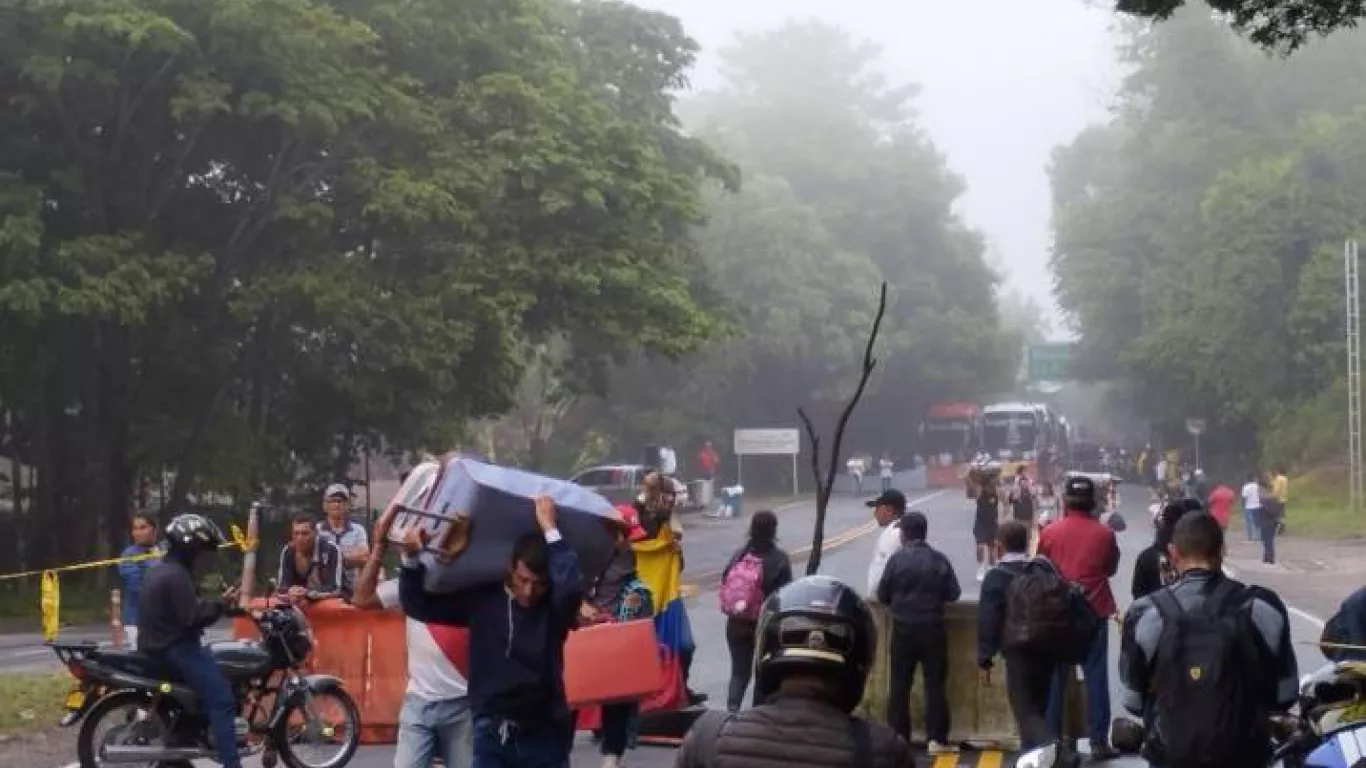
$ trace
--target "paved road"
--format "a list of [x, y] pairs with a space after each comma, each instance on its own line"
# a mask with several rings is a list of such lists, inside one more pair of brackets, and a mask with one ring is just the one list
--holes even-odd
[[[686, 545], [688, 564], [687, 581], [700, 587], [688, 604], [699, 649], [693, 672], [693, 687], [710, 695], [714, 703], [723, 699], [729, 670], [722, 637], [723, 620], [717, 608], [714, 587], [715, 574], [741, 539], [747, 518], [723, 522], [690, 517]], [[971, 515], [960, 491], [951, 490], [936, 494], [912, 494], [913, 505], [929, 516], [931, 542], [949, 556], [963, 583], [966, 599], [975, 599], [977, 589], [971, 532]], [[828, 537], [837, 544], [823, 559], [821, 571], [862, 588], [874, 540], [867, 507], [845, 496], [832, 502], [827, 523]], [[797, 558], [804, 558], [814, 518], [813, 506], [805, 503], [780, 511], [780, 540]], [[1151, 532], [1138, 508], [1126, 514], [1134, 527], [1120, 537], [1124, 556], [1114, 589], [1126, 605], [1133, 559], [1149, 541]], [[673, 750], [644, 746], [627, 757], [631, 768], [665, 768], [672, 765]], [[364, 747], [351, 764], [357, 768], [377, 768], [392, 766], [392, 746]], [[1313, 615], [1301, 611], [1292, 616], [1294, 636], [1301, 641], [1317, 639], [1319, 628]], [[575, 750], [573, 764], [577, 768], [594, 768], [601, 763], [592, 745], [584, 742]], [[1297, 647], [1302, 670], [1310, 670], [1323, 662], [1316, 649], [1302, 645]], [[1000, 765], [995, 758], [964, 754], [958, 765]], [[1127, 759], [1108, 763], [1115, 768], [1142, 768], [1142, 761]], [[1111, 642], [1111, 657], [1117, 655], [1118, 640]], [[938, 768], [946, 765], [924, 762]]]

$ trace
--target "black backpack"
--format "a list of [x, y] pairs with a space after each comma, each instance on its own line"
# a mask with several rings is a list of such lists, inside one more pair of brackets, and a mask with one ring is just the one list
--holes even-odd
[[[735, 713], [712, 710], [708, 710], [695, 721], [689, 732], [693, 742], [702, 746], [693, 752], [691, 764], [680, 768], [715, 768], [718, 762], [719, 743], [729, 725], [736, 717]], [[873, 765], [873, 761], [870, 726], [866, 720], [853, 716], [848, 716], [848, 728], [855, 746], [853, 768], [866, 768]]]
[[1267, 743], [1264, 723], [1265, 681], [1272, 663], [1263, 649], [1251, 619], [1251, 603], [1247, 588], [1233, 580], [1218, 578], [1199, 610], [1185, 611], [1169, 588], [1153, 593], [1153, 600], [1164, 621], [1155, 656], [1153, 686], [1162, 764], [1174, 768], [1214, 768], [1228, 765], [1232, 756], [1245, 755], [1254, 745]]
[[1006, 609], [1002, 643], [1003, 649], [1039, 652], [1060, 648], [1071, 641], [1073, 587], [1062, 578], [1058, 572], [1046, 564], [1031, 560], [1024, 563], [1023, 567], [1011, 580], [1006, 589]]

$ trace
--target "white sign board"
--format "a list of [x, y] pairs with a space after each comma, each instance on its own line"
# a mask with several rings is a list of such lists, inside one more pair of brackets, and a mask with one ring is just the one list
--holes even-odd
[[733, 450], [737, 456], [770, 455], [794, 455], [800, 453], [800, 433], [798, 429], [738, 429], [734, 431]]
[[1199, 436], [1207, 429], [1207, 421], [1202, 418], [1188, 418], [1186, 421], [1186, 428], [1189, 433], [1194, 436]]

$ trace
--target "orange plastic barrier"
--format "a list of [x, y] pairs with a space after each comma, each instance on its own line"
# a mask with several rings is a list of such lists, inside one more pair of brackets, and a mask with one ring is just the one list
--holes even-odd
[[[404, 615], [395, 612], [360, 610], [340, 600], [327, 600], [303, 607], [314, 635], [315, 647], [307, 663], [309, 671], [325, 672], [340, 677], [359, 708], [362, 723], [361, 742], [367, 744], [393, 743], [396, 739], [399, 713], [407, 681]], [[239, 617], [233, 620], [234, 637], [240, 638], [258, 638], [257, 629], [250, 619]], [[264, 601], [253, 601], [253, 607], [264, 607]]]

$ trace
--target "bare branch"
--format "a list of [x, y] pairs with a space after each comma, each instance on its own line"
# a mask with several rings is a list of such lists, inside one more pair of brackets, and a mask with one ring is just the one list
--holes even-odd
[[818, 500], [826, 487], [822, 482], [820, 475], [820, 436], [816, 433], [813, 423], [803, 408], [799, 407], [797, 413], [803, 424], [811, 446], [810, 455], [811, 467], [816, 486]]
[[824, 481], [820, 476], [819, 458], [816, 454], [817, 437], [810, 421], [802, 410], [798, 410], [813, 444], [812, 464], [817, 486], [816, 514], [811, 551], [806, 570], [808, 576], [818, 572], [821, 561], [826, 515], [837, 472], [841, 446], [846, 428], [853, 411], [861, 399], [867, 384], [877, 364], [873, 351], [885, 315], [888, 284], [884, 281], [881, 285], [877, 312], [866, 343], [859, 382], [853, 394], [840, 415], [834, 435]]

